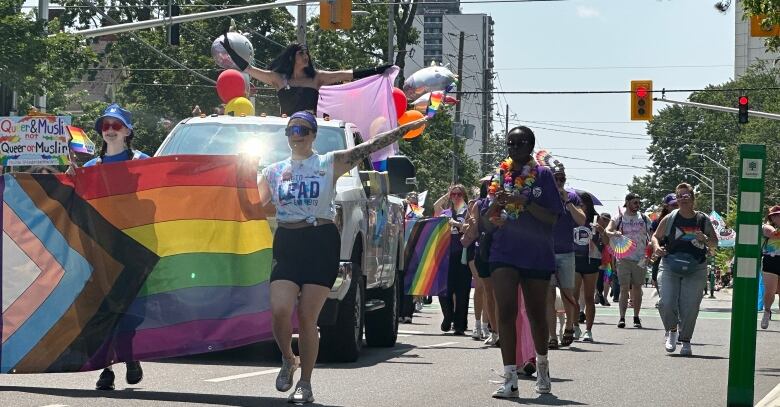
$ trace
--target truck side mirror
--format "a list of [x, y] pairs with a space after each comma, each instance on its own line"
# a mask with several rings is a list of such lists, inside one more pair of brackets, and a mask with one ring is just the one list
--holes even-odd
[[409, 158], [405, 156], [391, 156], [387, 158], [387, 169], [390, 180], [390, 193], [397, 195], [404, 195], [412, 191], [416, 190], [416, 168]]

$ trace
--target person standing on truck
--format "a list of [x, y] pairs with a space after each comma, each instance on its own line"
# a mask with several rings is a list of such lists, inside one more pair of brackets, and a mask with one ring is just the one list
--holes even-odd
[[437, 216], [448, 217], [451, 230], [451, 237], [449, 255], [449, 263], [447, 281], [447, 291], [438, 296], [443, 316], [443, 320], [440, 327], [443, 332], [448, 332], [453, 328], [455, 336], [463, 336], [467, 328], [468, 310], [472, 276], [464, 258], [464, 248], [460, 242], [465, 224], [468, 208], [466, 203], [468, 199], [466, 189], [462, 184], [457, 184], [450, 187], [448, 191], [434, 203], [434, 211]]
[[[275, 262], [270, 279], [270, 299], [274, 337], [283, 355], [282, 366], [276, 380], [277, 391], [288, 391], [292, 386], [294, 371], [301, 365], [301, 377], [287, 401], [297, 403], [310, 403], [314, 401], [311, 383], [312, 371], [317, 358], [319, 343], [317, 324], [319, 314], [336, 279], [340, 256], [340, 234], [333, 221], [335, 217], [335, 185], [338, 178], [349, 171], [371, 154], [399, 140], [407, 132], [422, 126], [427, 122], [424, 118], [377, 135], [370, 140], [351, 148], [322, 155], [315, 153], [312, 146], [317, 135], [317, 121], [314, 115], [306, 110], [292, 114], [285, 130], [291, 152], [290, 158], [272, 164], [264, 169], [258, 183], [262, 205], [271, 202], [275, 205], [278, 227], [273, 240], [273, 258]], [[297, 308], [299, 331], [300, 362], [292, 350], [292, 313]]]
[[245, 71], [252, 77], [277, 89], [277, 94], [280, 106], [280, 114], [287, 115], [300, 111], [309, 111], [316, 114], [320, 87], [350, 81], [384, 73], [392, 64], [383, 65], [371, 68], [334, 71], [316, 70], [306, 45], [295, 43], [291, 44], [270, 63], [270, 70], [265, 70], [252, 66], [232, 49], [225, 34], [223, 45], [235, 64], [240, 70]]

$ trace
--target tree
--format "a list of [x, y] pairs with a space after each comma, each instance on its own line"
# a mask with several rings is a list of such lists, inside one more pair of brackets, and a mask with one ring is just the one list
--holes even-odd
[[[749, 18], [752, 16], [764, 16], [762, 24], [769, 27], [776, 25], [780, 25], [780, 0], [741, 0], [738, 4], [742, 5], [745, 11], [745, 18]], [[767, 37], [765, 43], [768, 49], [774, 51], [780, 49], [780, 37], [774, 36], [772, 37]]]
[[[748, 124], [739, 125], [734, 114], [689, 107], [670, 105], [660, 111], [648, 125], [648, 134], [653, 138], [648, 151], [652, 163], [649, 173], [642, 177], [635, 177], [630, 189], [645, 194], [646, 204], [656, 204], [681, 181], [687, 181], [695, 186], [699, 184], [684, 167], [692, 168], [715, 181], [715, 209], [721, 213], [725, 212], [725, 196], [726, 190], [725, 171], [702, 158], [690, 154], [702, 153], [730, 167], [732, 175], [731, 184], [734, 192], [738, 176], [738, 143], [767, 144], [766, 189], [766, 205], [780, 200], [780, 191], [776, 188], [780, 183], [780, 122], [752, 117]], [[735, 106], [738, 98], [743, 92], [738, 89], [757, 89], [748, 92], [751, 109], [766, 111], [780, 111], [780, 94], [772, 89], [780, 86], [780, 69], [774, 68], [770, 69], [762, 63], [751, 68], [740, 78], [723, 84], [708, 86], [705, 90], [691, 94], [690, 101], [723, 106]], [[697, 197], [698, 208], [709, 211], [711, 201], [709, 193], [700, 193]]]
[[[30, 105], [34, 97], [46, 92], [48, 96], [47, 105], [55, 107], [64, 101], [63, 95], [70, 84], [94, 58], [94, 54], [83, 42], [71, 34], [59, 33], [53, 36], [46, 36], [47, 32], [56, 32], [60, 29], [58, 19], [53, 20], [47, 25], [38, 20], [34, 13], [21, 13], [22, 0], [0, 0], [0, 35], [4, 39], [0, 44], [0, 81], [17, 92], [20, 99]], [[22, 104], [22, 110], [27, 107]]]
[[416, 44], [420, 34], [415, 30], [412, 27], [416, 13], [419, 0], [409, 0], [411, 1], [401, 3], [393, 1], [395, 21], [396, 43], [395, 47], [397, 50], [394, 64], [402, 68], [396, 82], [402, 86], [405, 80], [404, 74], [405, 62], [407, 55], [406, 47], [410, 44]]

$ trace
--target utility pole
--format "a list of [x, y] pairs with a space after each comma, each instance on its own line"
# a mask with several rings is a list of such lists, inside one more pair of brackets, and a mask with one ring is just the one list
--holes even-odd
[[387, 63], [392, 64], [394, 63], [394, 44], [395, 28], [394, 24], [395, 12], [395, 0], [393, 0], [388, 6], [388, 22], [387, 20], [388, 27], [387, 32], [388, 38], [387, 59]]
[[[457, 70], [457, 76], [458, 80], [457, 84], [456, 93], [461, 96], [462, 86], [463, 53], [465, 34], [462, 30], [459, 35], [458, 61]], [[457, 155], [456, 155], [458, 140], [456, 133], [453, 128], [452, 145], [452, 183], [457, 183], [458, 179], [457, 172], [458, 166]], [[455, 127], [461, 126], [461, 107], [462, 101], [456, 104], [455, 115]]]
[[508, 125], [509, 127], [509, 106], [510, 105], [506, 104], [505, 115], [505, 135], [508, 134], [509, 130]]
[[[46, 25], [48, 21], [49, 11], [49, 0], [39, 0], [38, 13], [38, 19], [42, 21]], [[38, 99], [38, 108], [41, 113], [45, 113], [47, 106], [47, 101], [46, 90], [44, 89], [42, 95]], [[44, 36], [45, 34], [46, 30], [44, 30]]]
[[297, 42], [302, 45], [306, 45], [306, 4], [304, 3], [297, 6]]

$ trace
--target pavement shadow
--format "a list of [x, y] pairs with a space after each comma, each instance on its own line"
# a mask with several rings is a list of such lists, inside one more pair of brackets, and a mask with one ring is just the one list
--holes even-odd
[[[0, 386], [0, 392], [19, 392], [63, 397], [93, 399], [97, 398], [108, 399], [118, 399], [173, 402], [192, 404], [205, 404], [240, 407], [271, 406], [290, 406], [285, 398], [256, 396], [258, 397], [214, 394], [192, 393], [179, 393], [137, 390], [131, 389], [116, 391], [103, 391], [76, 389], [69, 389], [19, 386]], [[312, 406], [327, 406], [323, 404], [313, 403]]]
[[569, 406], [576, 405], [580, 406], [588, 404], [570, 400], [560, 399], [555, 396], [551, 394], [544, 394], [536, 398], [532, 398], [524, 399], [526, 398], [512, 399], [505, 399], [505, 401], [513, 402], [517, 404], [534, 405], [561, 406]]
[[698, 359], [715, 360], [722, 360], [729, 359], [726, 357], [717, 356], [709, 355], [694, 355], [686, 356], [678, 354], [670, 354], [669, 357], [678, 358]]
[[398, 343], [393, 348], [385, 348], [363, 347], [358, 360], [351, 363], [317, 363], [317, 368], [330, 369], [349, 369], [369, 367], [382, 363], [388, 363], [391, 359], [402, 358], [414, 358], [418, 355], [407, 355], [408, 352], [419, 348], [410, 344]]
[[[170, 358], [154, 360], [157, 363], [189, 364], [206, 365], [250, 366], [261, 366], [269, 364], [278, 365], [282, 356], [275, 342], [270, 341], [251, 344], [236, 348], [213, 352]], [[297, 343], [294, 339], [293, 344], [294, 351]]]

